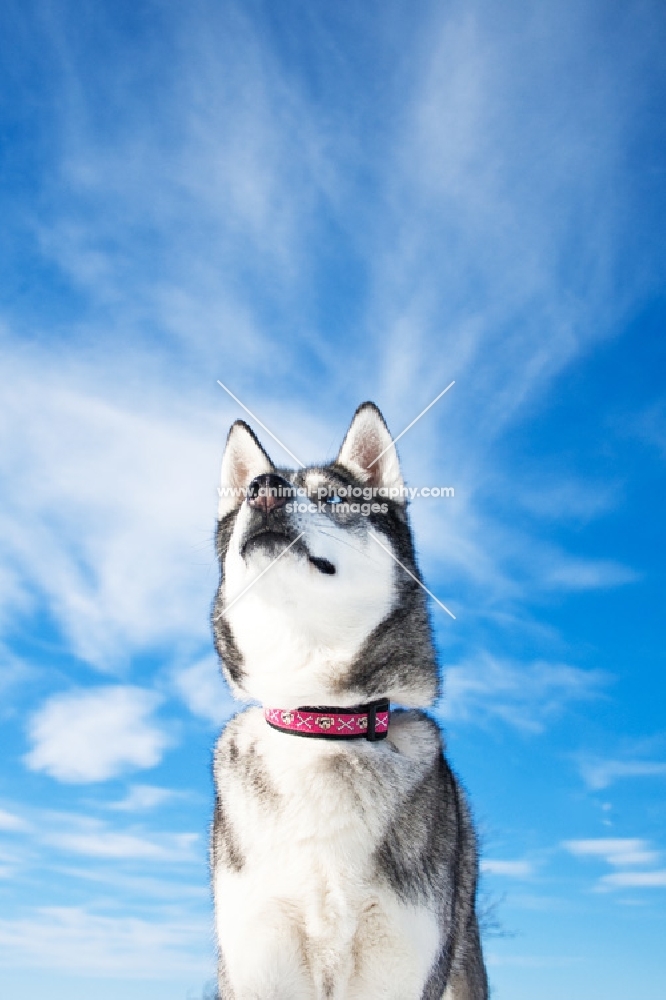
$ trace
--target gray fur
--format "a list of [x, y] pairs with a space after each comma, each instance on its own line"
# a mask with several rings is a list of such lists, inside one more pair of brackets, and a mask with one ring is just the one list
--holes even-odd
[[222, 798], [217, 796], [215, 806], [212, 836], [212, 868], [221, 865], [235, 872], [240, 872], [244, 865], [244, 858], [237, 842], [237, 838], [226, 813]]

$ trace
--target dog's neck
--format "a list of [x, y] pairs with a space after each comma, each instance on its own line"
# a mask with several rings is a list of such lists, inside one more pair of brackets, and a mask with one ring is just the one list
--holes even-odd
[[335, 740], [349, 740], [364, 739], [371, 742], [377, 742], [387, 737], [390, 717], [390, 704], [388, 699], [384, 698], [364, 704], [346, 707], [332, 706], [304, 706], [294, 709], [264, 708], [265, 721], [274, 729], [292, 735], [316, 739]]

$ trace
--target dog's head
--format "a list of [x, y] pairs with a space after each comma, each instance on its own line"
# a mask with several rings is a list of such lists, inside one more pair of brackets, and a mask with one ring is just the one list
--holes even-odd
[[222, 464], [216, 543], [222, 574], [213, 610], [213, 631], [226, 676], [235, 694], [287, 708], [303, 705], [354, 705], [382, 697], [410, 706], [428, 705], [438, 692], [437, 668], [424, 592], [420, 586], [396, 450], [379, 409], [369, 402], [358, 408], [335, 462], [294, 471], [276, 467], [249, 427], [239, 420], [230, 429]]

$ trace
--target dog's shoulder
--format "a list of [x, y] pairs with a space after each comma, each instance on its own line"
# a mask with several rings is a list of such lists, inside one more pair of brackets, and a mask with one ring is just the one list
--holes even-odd
[[214, 753], [213, 770], [218, 792], [227, 791], [244, 792], [265, 802], [275, 798], [276, 793], [271, 784], [269, 765], [265, 758], [266, 751], [263, 742], [266, 726], [262, 710], [256, 707], [251, 707], [239, 713], [228, 722], [217, 741]]

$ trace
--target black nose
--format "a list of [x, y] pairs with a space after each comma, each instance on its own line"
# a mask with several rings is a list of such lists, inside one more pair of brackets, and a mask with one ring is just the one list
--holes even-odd
[[257, 477], [251, 481], [247, 489], [247, 501], [250, 507], [261, 509], [265, 513], [283, 506], [293, 497], [295, 490], [291, 483], [277, 474], [265, 474]]

